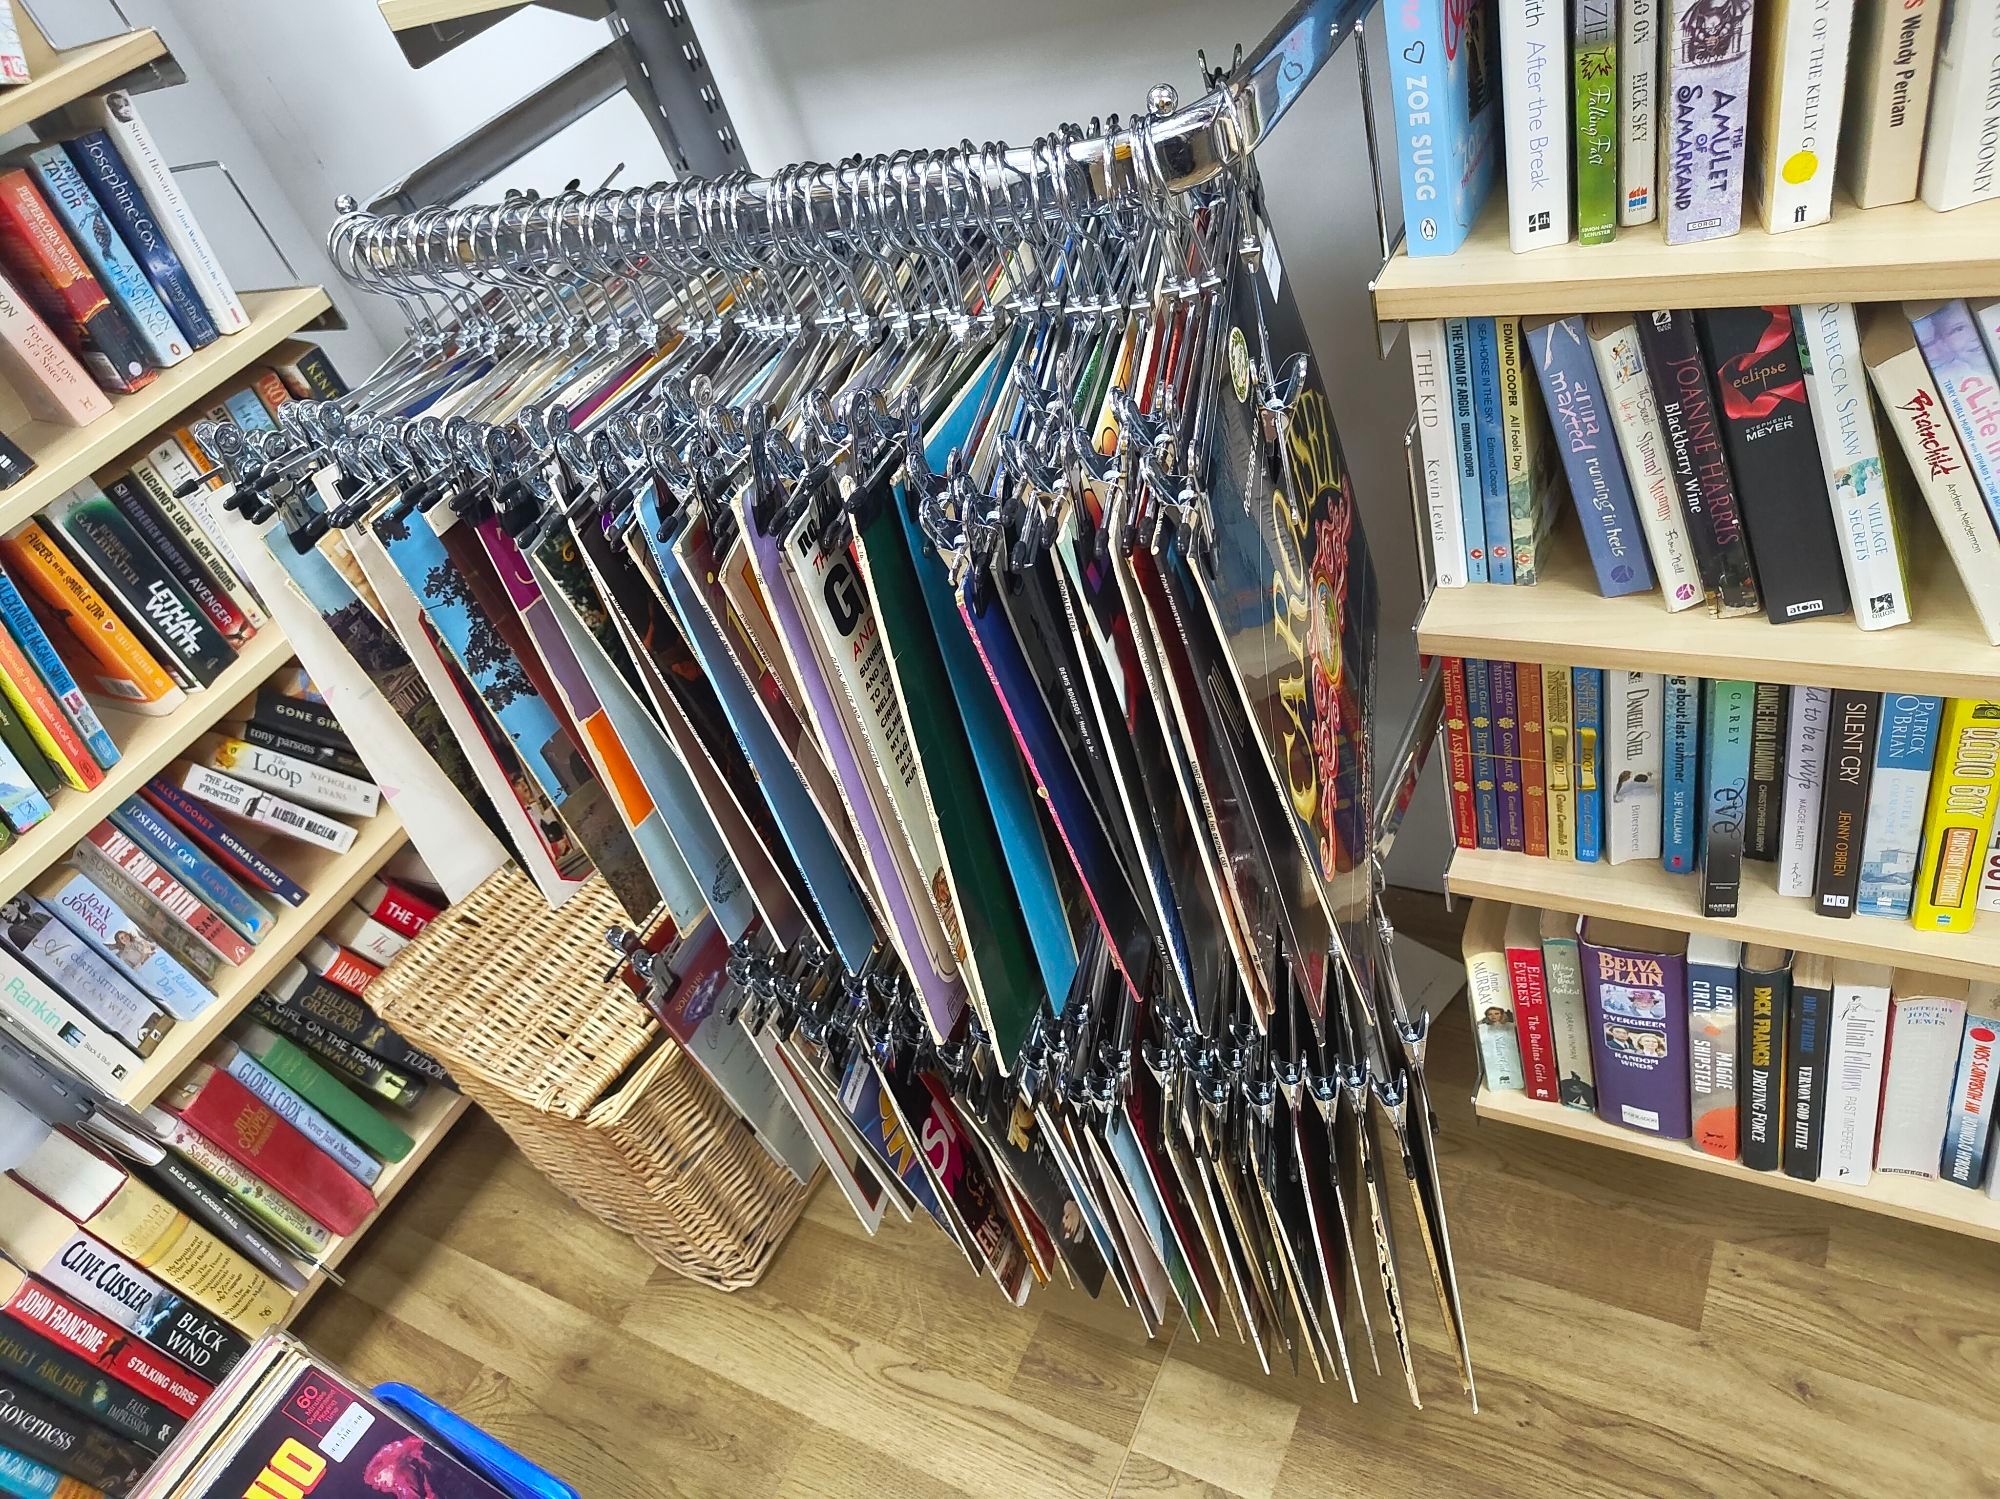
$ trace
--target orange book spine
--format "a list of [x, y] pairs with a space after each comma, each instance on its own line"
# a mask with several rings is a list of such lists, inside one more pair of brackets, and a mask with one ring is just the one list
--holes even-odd
[[30, 521], [0, 540], [0, 557], [28, 594], [59, 620], [62, 628], [50, 631], [51, 639], [75, 671], [83, 664], [85, 676], [106, 695], [132, 711], [156, 716], [172, 712], [184, 701], [184, 694], [39, 522]]
[[270, 368], [260, 368], [254, 373], [253, 387], [275, 420], [281, 406], [295, 399], [277, 373]]
[[102, 783], [104, 773], [17, 642], [8, 631], [0, 627], [0, 691], [19, 714], [38, 748], [74, 788], [87, 791]]
[[[181, 426], [173, 429], [172, 436], [195, 467], [198, 474], [211, 474], [215, 468], [215, 463], [194, 437], [192, 426]], [[218, 473], [206, 481], [210, 489], [221, 489], [227, 481]]]

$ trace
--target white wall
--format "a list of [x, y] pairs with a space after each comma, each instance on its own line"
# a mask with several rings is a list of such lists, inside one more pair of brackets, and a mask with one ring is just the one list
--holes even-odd
[[[977, 5], [937, 0], [685, 0], [751, 165], [766, 171], [789, 161], [970, 140], [1029, 140], [1062, 121], [1140, 110], [1149, 86], [1168, 81], [1194, 96], [1197, 46], [1221, 64], [1235, 45], [1252, 46], [1284, 11], [1288, 0], [993, 0]], [[303, 274], [328, 280], [331, 271], [310, 245], [322, 240], [339, 193], [364, 197], [604, 41], [605, 28], [529, 7], [422, 70], [409, 69], [371, 0], [129, 0], [138, 19], [156, 18], [189, 70], [190, 88], [150, 96], [143, 106], [179, 159], [222, 153], [276, 220]], [[1411, 408], [1403, 353], [1379, 361], [1365, 285], [1380, 260], [1354, 64], [1345, 52], [1294, 108], [1260, 158], [1283, 257], [1331, 387], [1384, 592], [1380, 722], [1386, 741], [1408, 707], [1417, 677], [1410, 630], [1416, 610], [1416, 574], [1400, 439]], [[555, 189], [574, 176], [593, 186], [622, 162], [624, 182], [666, 177], [665, 161], [637, 109], [622, 98], [566, 133], [478, 196], [513, 186]], [[1393, 873], [1403, 883], [1439, 886], [1445, 829], [1434, 779], [1399, 848]], [[348, 315], [391, 347], [401, 324], [387, 303], [336, 292]], [[67, 0], [63, 8], [82, 10], [100, 0]]]

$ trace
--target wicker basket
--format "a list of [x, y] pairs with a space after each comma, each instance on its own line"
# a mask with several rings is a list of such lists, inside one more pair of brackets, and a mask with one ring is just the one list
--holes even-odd
[[551, 910], [530, 880], [511, 865], [452, 907], [369, 986], [369, 1002], [389, 1024], [441, 1058], [455, 1077], [471, 1076], [526, 1108], [578, 1120], [661, 1037], [657, 1023], [625, 990], [602, 980], [614, 957], [603, 941], [606, 929], [629, 921], [601, 878], [594, 876], [558, 909]]

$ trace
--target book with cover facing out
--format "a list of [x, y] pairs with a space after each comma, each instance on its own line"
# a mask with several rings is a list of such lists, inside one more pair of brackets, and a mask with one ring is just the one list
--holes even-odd
[[1385, 15], [1407, 247], [1410, 256], [1450, 255], [1462, 245], [1492, 186], [1499, 167], [1499, 90], [1495, 73], [1500, 49], [1493, 6], [1485, 3], [1450, 4], [1431, 1], [1399, 6]]
[[1751, 734], [1751, 759], [1744, 857], [1773, 862], [1778, 853], [1782, 804], [1783, 749], [1787, 691], [1782, 684], [1758, 682], [1753, 691]]
[[1500, 661], [1487, 662], [1492, 710], [1495, 772], [1500, 846], [1505, 851], [1522, 852], [1525, 848], [1526, 825], [1521, 782], [1521, 739], [1515, 683], [1515, 663]]
[[1667, 1138], [1686, 1139], [1691, 1133], [1688, 1057], [1686, 934], [1595, 917], [1584, 920], [1581, 936], [1583, 979], [1591, 1031], [1599, 1116], [1608, 1122]]
[[1909, 201], [1917, 196], [1930, 93], [1943, 0], [1858, 0], [1851, 41], [1849, 98], [1843, 118], [1838, 161], [1839, 178], [1858, 207], [1868, 208]]
[[1605, 672], [1595, 668], [1571, 668], [1572, 761], [1571, 773], [1575, 788], [1575, 858], [1581, 862], [1597, 862], [1602, 858], [1604, 818], [1603, 799], [1604, 751], [1601, 739], [1604, 731], [1603, 709]]
[[1567, 913], [1544, 911], [1540, 916], [1543, 962], [1551, 1029], [1555, 1045], [1559, 1100], [1565, 1106], [1593, 1112], [1597, 1105], [1588, 1010], [1584, 995], [1577, 919]]
[[1907, 919], [1913, 902], [1915, 877], [1922, 843], [1922, 823], [1936, 752], [1943, 703], [1937, 697], [1887, 691], [1882, 695], [1862, 842], [1855, 910], [1861, 914]]
[[1892, 975], [1888, 966], [1843, 961], [1835, 965], [1828, 1051], [1820, 1179], [1859, 1186], [1868, 1183], [1873, 1167], [1889, 1015]]
[[1852, 917], [1860, 875], [1864, 828], [1873, 765], [1880, 694], [1839, 689], [1832, 692], [1825, 767], [1821, 793], [1820, 826], [1814, 888], [1815, 909], [1822, 916]]
[[1806, 390], [1790, 306], [1703, 309], [1696, 314], [1716, 391], [1730, 465], [1744, 515], [1768, 618], [1775, 624], [1846, 612], [1849, 606], [1845, 576]]
[[1510, 906], [1503, 935], [1527, 1094], [1532, 1098], [1553, 1103], [1558, 1101], [1559, 1076], [1542, 948], [1540, 912], [1531, 906]]
[[1701, 683], [1696, 677], [1670, 675], [1663, 678], [1661, 853], [1662, 865], [1669, 873], [1691, 873], [1698, 867], [1698, 826], [1703, 814], [1700, 773], [1701, 745], [1700, 719]]
[[1801, 953], [1794, 959], [1786, 1044], [1784, 1128], [1782, 1162], [1785, 1173], [1799, 1180], [1818, 1180], [1823, 1149], [1823, 1133], [1832, 1008], [1833, 961], [1819, 954]]
[[1469, 709], [1469, 735], [1473, 773], [1476, 843], [1479, 848], [1496, 849], [1501, 847], [1497, 765], [1495, 760], [1493, 706], [1490, 684], [1490, 662], [1469, 658], [1464, 661]]
[[1789, 692], [1784, 774], [1785, 782], [1779, 832], [1778, 890], [1781, 895], [1811, 897], [1816, 873], [1821, 808], [1832, 690], [1794, 685]]
[[1737, 915], [1750, 770], [1750, 743], [1754, 684], [1746, 681], [1710, 679], [1704, 682], [1703, 722], [1702, 815], [1698, 830], [1698, 853], [1702, 877], [1702, 914], [1709, 917], [1732, 917]]
[[1511, 908], [1505, 903], [1482, 900], [1475, 902], [1463, 932], [1462, 949], [1468, 982], [1468, 1009], [1475, 1031], [1485, 1088], [1497, 1091], [1522, 1091], [1527, 1085], [1514, 1011], [1506, 943], [1506, 930]]
[[1955, 1074], [1966, 1023], [1970, 986], [1964, 978], [1943, 978], [1898, 969], [1892, 979], [1888, 1039], [1877, 1138], [1875, 1169], [1933, 1179], [1939, 1174], [1941, 1144], [1950, 1114]]
[[1697, 932], [1688, 939], [1687, 956], [1692, 1141], [1697, 1149], [1726, 1160], [1738, 1159], [1739, 1107], [1737, 1080], [1738, 1042], [1738, 985], [1743, 946], [1737, 941]]
[[1571, 674], [1568, 666], [1546, 665], [1539, 668], [1542, 679], [1542, 711], [1544, 726], [1544, 774], [1549, 832], [1549, 856], [1558, 859], [1576, 858], [1576, 799], [1574, 775]]
[[1661, 858], [1662, 815], [1661, 811], [1663, 679], [1655, 673], [1614, 670], [1605, 672], [1604, 797], [1605, 846], [1608, 860], [1612, 864]]
[[1601, 594], [1609, 598], [1651, 590], [1654, 575], [1644, 549], [1633, 499], [1581, 315], [1524, 319], [1521, 330], [1538, 375]]
[[1461, 658], [1451, 657], [1442, 661], [1445, 700], [1443, 718], [1447, 759], [1445, 768], [1450, 818], [1456, 845], [1462, 848], [1478, 848], [1477, 816], [1473, 788], [1473, 762], [1465, 663]]
[[1615, 235], [1619, 217], [1618, 150], [1619, 145], [1617, 5], [1611, 0], [1575, 0], [1573, 11], [1572, 54], [1575, 91], [1575, 190], [1579, 239], [1585, 246], [1609, 242]]
[[1734, 235], [1740, 229], [1745, 180], [1748, 104], [1750, 96], [1753, 5], [1716, 7], [1707, 0], [1672, 0], [1666, 20], [1662, 128], [1659, 132], [1666, 220], [1665, 242], [1673, 245]]

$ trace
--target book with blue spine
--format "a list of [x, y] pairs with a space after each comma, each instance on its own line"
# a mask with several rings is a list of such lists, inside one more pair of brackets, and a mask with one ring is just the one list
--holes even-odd
[[0, 619], [21, 648], [101, 768], [108, 770], [119, 761], [122, 754], [12, 579], [0, 571]]
[[1493, 720], [1493, 756], [1495, 764], [1500, 847], [1509, 852], [1525, 852], [1526, 826], [1522, 776], [1522, 741], [1514, 663], [1503, 661], [1486, 662]]
[[1407, 254], [1413, 257], [1450, 255], [1462, 246], [1498, 174], [1500, 102], [1494, 66], [1500, 48], [1493, 6], [1454, 0], [1405, 0], [1385, 12]]
[[114, 303], [131, 324], [152, 364], [167, 369], [187, 358], [193, 349], [123, 239], [113, 231], [104, 210], [61, 145], [47, 145], [29, 153], [22, 159], [68, 233]]
[[1662, 821], [1662, 865], [1671, 873], [1692, 873], [1697, 866], [1697, 827], [1701, 813], [1700, 780], [1700, 681], [1695, 677], [1669, 675], [1665, 677]]
[[1965, 299], [1946, 302], [1904, 304], [1923, 359], [1937, 385], [1994, 525], [2000, 526], [2000, 414], [2000, 376], [1981, 339], [1977, 322]]
[[1574, 741], [1572, 776], [1575, 785], [1576, 815], [1575, 843], [1576, 859], [1581, 862], [1599, 862], [1603, 854], [1603, 807], [1601, 781], [1604, 762], [1602, 743], [1604, 673], [1599, 668], [1572, 668], [1571, 710]]
[[1582, 315], [1523, 319], [1522, 332], [1534, 361], [1601, 595], [1614, 597], [1650, 591], [1655, 586], [1633, 497]]
[[1938, 697], [1885, 691], [1881, 700], [1873, 773], [1869, 785], [1855, 912], [1906, 920], [1912, 908], [1916, 872], [1922, 844], [1922, 826], [1939, 733], [1943, 702]]
[[1479, 461], [1479, 431], [1476, 399], [1474, 392], [1471, 318], [1445, 319], [1446, 368], [1465, 559], [1468, 582], [1482, 583], [1491, 580], [1484, 540], [1485, 515]]
[[237, 1079], [250, 1092], [297, 1129], [365, 1187], [372, 1187], [381, 1174], [382, 1165], [321, 1113], [233, 1041], [223, 1039], [212, 1049], [207, 1060]]
[[277, 422], [254, 389], [243, 389], [224, 395], [222, 404], [232, 421], [246, 433], [261, 430], [278, 431]]
[[214, 813], [165, 776], [155, 776], [141, 788], [141, 795], [212, 858], [230, 878], [253, 885], [295, 907], [304, 904], [308, 892], [267, 859], [259, 850], [243, 841]]
[[1481, 849], [1497, 849], [1501, 847], [1496, 765], [1494, 751], [1494, 720], [1488, 661], [1468, 658], [1464, 661], [1472, 752], [1477, 844]]
[[1702, 914], [1709, 917], [1735, 917], [1738, 908], [1750, 778], [1751, 730], [1755, 683], [1739, 680], [1709, 680], [1704, 683], [1702, 819], [1697, 833], [1703, 883]]
[[1488, 582], [1507, 584], [1514, 583], [1513, 532], [1506, 461], [1498, 331], [1495, 317], [1481, 316], [1468, 319], [1480, 482], [1482, 526], [1487, 552]]
[[152, 285], [195, 349], [206, 347], [220, 336], [213, 319], [154, 216], [151, 208], [107, 132], [94, 129], [63, 145], [65, 150], [104, 209], [106, 215], [144, 269]]
[[248, 941], [261, 942], [275, 924], [275, 916], [235, 883], [217, 864], [138, 797], [130, 797], [111, 812], [109, 820], [137, 844], [164, 857], [164, 863]]

